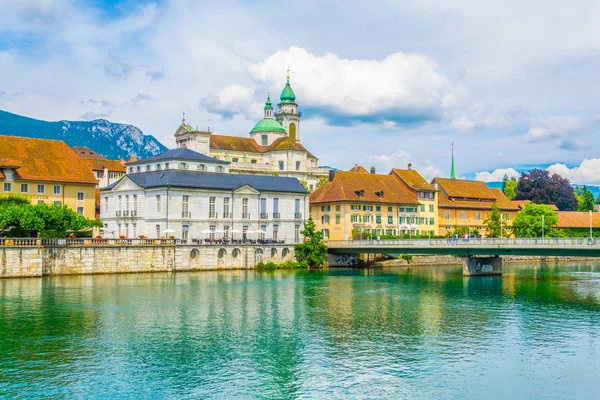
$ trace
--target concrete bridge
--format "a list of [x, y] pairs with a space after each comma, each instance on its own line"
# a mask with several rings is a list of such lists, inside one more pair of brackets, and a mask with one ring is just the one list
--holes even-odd
[[464, 275], [493, 275], [502, 273], [502, 261], [501, 256], [541, 256], [574, 257], [600, 257], [600, 243], [588, 238], [542, 238], [520, 239], [477, 239], [450, 238], [446, 239], [384, 240], [367, 240], [333, 241], [328, 242], [329, 252], [333, 255], [334, 265], [351, 265], [356, 262], [358, 254], [389, 254], [393, 255], [406, 254], [459, 255], [463, 257], [464, 267]]

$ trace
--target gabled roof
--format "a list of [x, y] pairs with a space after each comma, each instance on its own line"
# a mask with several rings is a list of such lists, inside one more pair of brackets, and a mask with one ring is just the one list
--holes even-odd
[[307, 152], [309, 157], [314, 157], [303, 145], [291, 138], [287, 137], [282, 137], [284, 138], [279, 138], [275, 140], [272, 144], [266, 147], [263, 147], [263, 152], [274, 151], [302, 151]]
[[309, 157], [314, 157], [303, 145], [288, 137], [277, 138], [270, 146], [261, 146], [253, 139], [234, 136], [216, 135], [212, 134], [210, 146], [214, 149], [238, 151], [248, 152], [263, 153], [274, 151], [302, 151], [307, 152]]
[[[386, 203], [395, 204], [418, 204], [417, 199], [393, 177], [389, 175], [368, 174], [353, 172], [339, 171], [334, 176], [333, 181], [325, 183], [310, 196], [310, 203], [325, 203], [346, 201], [351, 202]], [[383, 195], [381, 198], [378, 193]]]
[[488, 187], [485, 183], [481, 181], [457, 179], [438, 178], [434, 178], [434, 181], [437, 182], [442, 192], [451, 198], [474, 199], [484, 199], [493, 200], [497, 197], [492, 189]]
[[403, 180], [407, 185], [416, 190], [435, 191], [435, 187], [431, 184], [426, 181], [416, 170], [408, 169], [402, 169], [394, 168], [391, 173], [392, 175], [396, 174], [399, 178]]
[[124, 179], [130, 179], [139, 186], [145, 188], [173, 187], [203, 189], [224, 190], [232, 191], [247, 185], [259, 191], [296, 193], [301, 194], [307, 194], [306, 190], [299, 181], [298, 179], [291, 177], [285, 177], [258, 175], [211, 173], [197, 171], [175, 170], [168, 170], [164, 171], [157, 171], [145, 172], [127, 175], [120, 180], [102, 189], [104, 191], [111, 190]]
[[[17, 164], [18, 168], [15, 172], [15, 179], [24, 180], [92, 184], [97, 184], [97, 180], [86, 162], [80, 157], [63, 141], [0, 135], [0, 158], [7, 160], [5, 164]], [[0, 172], [0, 178], [5, 179], [4, 174]]]
[[144, 164], [149, 162], [153, 162], [175, 160], [184, 160], [206, 162], [212, 163], [229, 164], [227, 161], [221, 160], [204, 155], [194, 151], [187, 148], [179, 148], [175, 149], [172, 149], [158, 155], [141, 160], [136, 161], [131, 163], [127, 163], [128, 167], [130, 165]]
[[97, 153], [91, 149], [87, 147], [83, 146], [73, 146], [73, 149], [80, 157], [85, 158], [102, 160], [106, 160], [106, 157], [103, 156]]
[[[556, 227], [559, 228], [589, 228], [590, 224], [590, 217], [588, 211], [583, 212], [569, 211], [558, 211], [557, 214], [559, 221]], [[592, 227], [596, 228], [600, 227], [600, 212], [592, 212]]]
[[356, 165], [350, 169], [349, 172], [360, 173], [368, 174], [369, 172], [362, 166]]
[[[479, 193], [473, 187], [480, 187], [470, 183], [479, 181], [469, 181], [459, 180], [462, 182], [467, 182], [464, 193], [460, 191], [461, 185], [456, 185], [453, 190], [454, 197], [449, 197], [443, 189], [439, 196], [439, 208], [475, 209], [484, 210], [491, 210], [493, 204], [495, 201], [500, 210], [505, 211], [518, 211], [518, 207], [512, 204], [500, 189], [490, 189], [486, 192], [481, 192], [486, 196], [479, 198], [471, 197], [475, 193]], [[433, 180], [441, 185], [438, 177]], [[486, 188], [485, 183], [481, 182]]]

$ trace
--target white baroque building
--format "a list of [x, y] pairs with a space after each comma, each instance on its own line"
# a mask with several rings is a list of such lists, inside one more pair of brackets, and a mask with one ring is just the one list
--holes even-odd
[[233, 173], [259, 175], [272, 175], [287, 176], [305, 180], [311, 191], [315, 188], [319, 178], [326, 179], [330, 168], [319, 167], [317, 158], [300, 143], [300, 120], [302, 115], [298, 110], [295, 95], [290, 85], [289, 76], [280, 96], [280, 101], [275, 112], [269, 95], [264, 107], [264, 118], [258, 122], [250, 132], [248, 137], [219, 135], [209, 131], [202, 131], [192, 128], [184, 119], [174, 135], [178, 148], [189, 148], [199, 153], [230, 162], [230, 171]]
[[185, 148], [177, 148], [147, 159], [128, 163], [126, 175], [117, 182], [101, 190], [101, 204], [100, 217], [104, 224], [105, 237], [125, 236], [132, 239], [143, 235], [150, 238], [173, 237], [193, 243], [214, 240], [266, 240], [291, 243], [301, 241], [300, 232], [309, 214], [308, 193], [296, 178], [260, 175], [230, 174], [230, 162], [213, 158]]

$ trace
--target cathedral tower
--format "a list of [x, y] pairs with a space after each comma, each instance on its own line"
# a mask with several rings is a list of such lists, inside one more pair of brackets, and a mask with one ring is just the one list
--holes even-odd
[[299, 126], [301, 114], [298, 110], [298, 106], [295, 101], [296, 100], [295, 95], [290, 85], [289, 77], [289, 69], [288, 73], [286, 85], [280, 95], [280, 102], [278, 105], [278, 110], [275, 116], [276, 120], [283, 126], [290, 138], [298, 142], [300, 141]]

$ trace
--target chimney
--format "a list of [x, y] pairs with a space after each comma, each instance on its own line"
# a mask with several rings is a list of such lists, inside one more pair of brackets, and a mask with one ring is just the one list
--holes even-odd
[[376, 171], [374, 166], [371, 166], [370, 171], [371, 174], [375, 174]]
[[410, 170], [411, 170], [412, 164], [410, 163], [407, 164], [407, 169]]
[[332, 169], [330, 170], [329, 171], [328, 181], [331, 182], [333, 181], [335, 175], [335, 171]]

